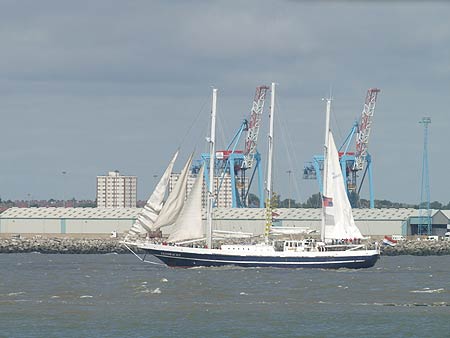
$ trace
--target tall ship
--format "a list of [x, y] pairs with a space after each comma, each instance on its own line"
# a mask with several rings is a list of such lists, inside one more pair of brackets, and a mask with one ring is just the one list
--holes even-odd
[[[374, 266], [380, 255], [379, 249], [369, 249], [362, 242], [364, 238], [355, 224], [347, 195], [339, 162], [339, 156], [329, 124], [331, 111], [331, 99], [326, 100], [326, 120], [324, 152], [324, 172], [322, 204], [322, 223], [320, 240], [311, 239], [295, 240], [270, 240], [269, 235], [271, 226], [272, 212], [270, 205], [272, 188], [273, 129], [275, 97], [275, 83], [271, 85], [271, 104], [269, 118], [268, 156], [266, 190], [266, 211], [267, 217], [264, 234], [264, 240], [256, 244], [231, 244], [215, 245], [213, 241], [214, 234], [212, 224], [215, 199], [213, 191], [213, 175], [209, 175], [206, 227], [202, 221], [201, 198], [206, 162], [201, 168], [187, 199], [186, 198], [186, 182], [193, 155], [189, 157], [175, 186], [164, 203], [163, 201], [172, 169], [178, 153], [173, 157], [151, 196], [130, 231], [130, 235], [159, 230], [164, 227], [169, 227], [169, 236], [164, 243], [156, 243], [148, 239], [142, 240], [128, 236], [124, 243], [136, 256], [143, 260], [132, 248], [138, 248], [147, 254], [152, 255], [170, 267], [208, 267], [232, 265], [242, 267], [309, 268], [337, 269], [342, 268], [368, 268]], [[208, 172], [214, 173], [216, 105], [217, 107], [217, 89], [213, 89], [211, 116], [211, 130], [208, 138], [210, 154]]]

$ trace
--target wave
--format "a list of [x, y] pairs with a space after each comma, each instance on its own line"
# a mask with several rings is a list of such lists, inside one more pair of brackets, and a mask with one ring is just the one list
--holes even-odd
[[23, 294], [25, 294], [25, 292], [21, 291], [20, 292], [16, 292], [8, 293], [7, 296], [15, 296]]
[[425, 288], [421, 290], [415, 290], [409, 291], [412, 293], [440, 293], [445, 292], [444, 288], [433, 289]]

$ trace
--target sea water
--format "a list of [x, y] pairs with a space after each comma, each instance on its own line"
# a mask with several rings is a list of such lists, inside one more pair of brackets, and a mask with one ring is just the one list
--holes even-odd
[[322, 270], [224, 267], [183, 269], [143, 263], [131, 255], [55, 255], [33, 254], [0, 254], [0, 337], [254, 337], [450, 337], [450, 256], [413, 257], [409, 256], [383, 257], [373, 268], [358, 270]]

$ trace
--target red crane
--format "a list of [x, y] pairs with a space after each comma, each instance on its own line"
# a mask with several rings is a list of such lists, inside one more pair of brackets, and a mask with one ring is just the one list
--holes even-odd
[[370, 88], [367, 92], [363, 110], [361, 115], [361, 119], [358, 127], [358, 131], [356, 137], [356, 149], [355, 160], [353, 170], [361, 170], [364, 168], [364, 164], [366, 160], [369, 140], [371, 130], [372, 120], [374, 114], [377, 96], [381, 89], [374, 88]]

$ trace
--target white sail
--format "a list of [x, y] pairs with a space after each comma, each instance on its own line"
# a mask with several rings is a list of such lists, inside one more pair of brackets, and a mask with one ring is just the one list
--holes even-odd
[[160, 212], [158, 217], [153, 225], [153, 230], [157, 230], [163, 227], [172, 225], [178, 217], [185, 201], [186, 196], [188, 173], [191, 165], [193, 154], [191, 154], [184, 167], [176, 183], [174, 188], [170, 194]]
[[323, 206], [325, 213], [325, 239], [359, 239], [363, 237], [355, 224], [350, 203], [347, 194], [339, 161], [339, 155], [331, 131], [329, 131], [327, 150], [327, 155], [325, 159], [324, 172], [327, 176], [326, 183], [323, 193]]
[[202, 221], [201, 206], [204, 170], [204, 166], [202, 166], [187, 200], [184, 205], [177, 220], [171, 230], [168, 240], [170, 242], [180, 242], [190, 240], [203, 238], [205, 233]]
[[149, 232], [153, 230], [153, 225], [157, 218], [163, 206], [163, 202], [169, 181], [170, 175], [179, 152], [178, 150], [177, 150], [165, 171], [160, 180], [156, 186], [152, 194], [149, 198], [146, 204], [142, 210], [138, 215], [136, 220], [129, 231], [130, 234], [141, 234]]

